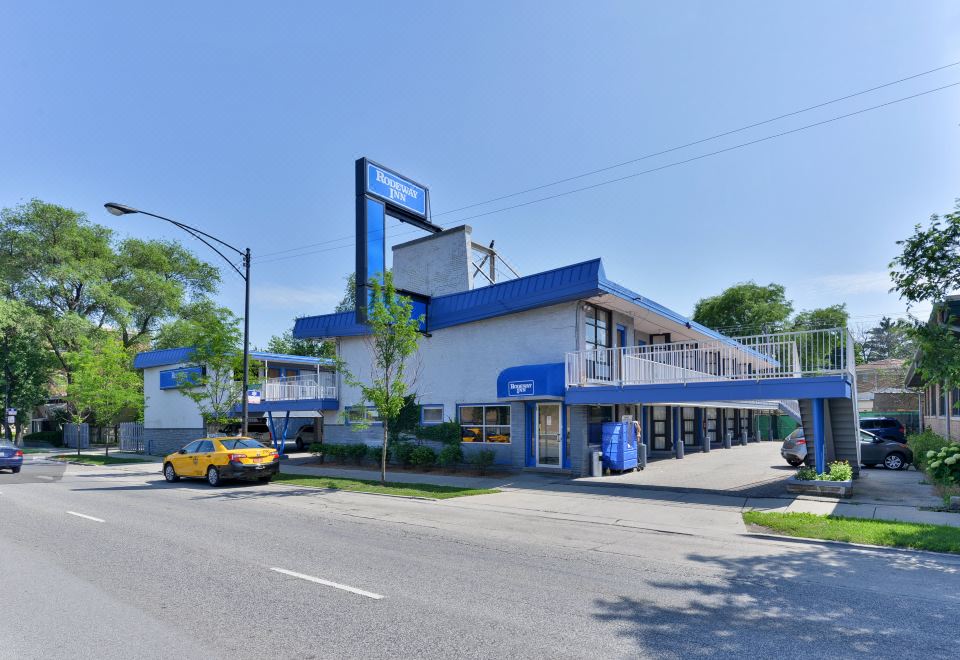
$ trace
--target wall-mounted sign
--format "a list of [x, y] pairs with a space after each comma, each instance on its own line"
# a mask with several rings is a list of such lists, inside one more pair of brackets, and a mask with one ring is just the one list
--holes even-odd
[[376, 196], [391, 204], [402, 208], [423, 218], [427, 217], [427, 189], [378, 165], [367, 161], [366, 168], [366, 192]]
[[508, 396], [530, 396], [534, 394], [534, 380], [520, 380], [518, 381], [509, 381], [507, 384], [507, 390]]
[[195, 366], [197, 367], [186, 367], [160, 371], [159, 376], [159, 385], [160, 389], [175, 389], [184, 386], [196, 385], [199, 379], [203, 374], [203, 367]]
[[262, 394], [260, 390], [247, 390], [247, 400], [248, 404], [260, 404], [261, 402]]

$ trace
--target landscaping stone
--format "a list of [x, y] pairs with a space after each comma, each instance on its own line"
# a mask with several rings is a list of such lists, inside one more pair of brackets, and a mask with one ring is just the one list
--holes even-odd
[[853, 493], [853, 480], [837, 481], [799, 480], [794, 477], [790, 477], [786, 482], [788, 492], [812, 495], [835, 496], [847, 498], [851, 497]]

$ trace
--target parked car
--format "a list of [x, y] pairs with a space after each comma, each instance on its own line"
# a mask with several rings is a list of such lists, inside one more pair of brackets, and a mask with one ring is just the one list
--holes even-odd
[[[273, 440], [271, 431], [269, 426], [266, 422], [258, 421], [249, 421], [246, 437], [252, 438], [269, 447], [273, 447]], [[232, 422], [218, 429], [220, 432], [228, 435], [239, 436], [241, 432], [242, 427], [240, 422]]]
[[895, 418], [885, 417], [866, 417], [860, 419], [860, 428], [880, 437], [906, 444], [906, 430], [904, 424]]
[[908, 468], [913, 461], [913, 452], [906, 444], [881, 437], [871, 432], [860, 429], [860, 441], [861, 463], [867, 467], [873, 467], [882, 463], [887, 469], [896, 470]]
[[295, 445], [297, 450], [301, 451], [308, 447], [313, 443], [317, 441], [314, 429], [314, 424], [307, 424], [299, 428], [295, 437]]
[[0, 441], [0, 469], [8, 469], [15, 474], [20, 472], [23, 461], [23, 451], [15, 445], [4, 441]]
[[781, 447], [781, 455], [792, 467], [799, 467], [804, 461], [807, 455], [806, 446], [806, 439], [802, 427], [798, 427], [785, 438]]
[[194, 478], [205, 478], [211, 486], [219, 486], [224, 480], [233, 479], [256, 480], [267, 482], [279, 471], [280, 458], [278, 453], [249, 437], [218, 437], [201, 439], [190, 443], [178, 451], [165, 457], [163, 465], [163, 473], [167, 482], [177, 482], [181, 477]]

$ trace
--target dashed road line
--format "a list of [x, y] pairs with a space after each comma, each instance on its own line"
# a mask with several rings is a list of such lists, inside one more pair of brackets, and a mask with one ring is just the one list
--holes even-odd
[[105, 520], [84, 514], [72, 511], [67, 511], [68, 514], [78, 517], [90, 520], [95, 522], [104, 523]]
[[326, 580], [312, 576], [280, 568], [273, 567], [269, 570], [304, 580], [338, 589], [377, 600], [385, 598], [385, 596], [353, 587]]

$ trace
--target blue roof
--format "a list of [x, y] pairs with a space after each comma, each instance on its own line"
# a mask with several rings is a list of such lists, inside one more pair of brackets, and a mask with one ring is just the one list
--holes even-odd
[[134, 369], [142, 369], [189, 362], [194, 352], [194, 348], [181, 348], [163, 349], [138, 353], [134, 358]]
[[[736, 345], [735, 341], [621, 285], [607, 279], [601, 258], [567, 266], [468, 291], [435, 297], [430, 300], [427, 318], [427, 332], [453, 326], [571, 301], [607, 294], [614, 295], [707, 336]], [[357, 323], [353, 311], [297, 319], [293, 333], [295, 338], [322, 338], [368, 335], [368, 327]]]
[[[138, 353], [134, 360], [134, 369], [141, 369], [164, 366], [188, 362], [192, 359], [195, 349], [191, 347], [163, 349]], [[334, 360], [327, 358], [323, 358], [282, 354], [258, 351], [250, 351], [249, 355], [252, 359], [273, 361], [279, 363], [306, 364], [326, 366], [334, 366]]]

